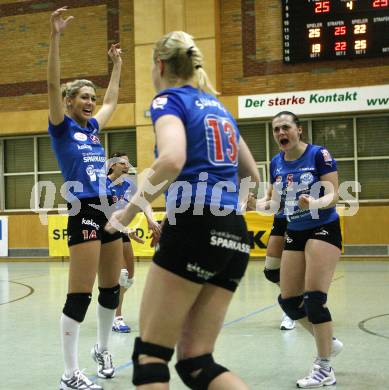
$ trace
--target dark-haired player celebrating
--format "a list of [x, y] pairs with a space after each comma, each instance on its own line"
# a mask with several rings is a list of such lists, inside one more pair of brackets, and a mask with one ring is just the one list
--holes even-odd
[[278, 300], [285, 313], [294, 320], [299, 320], [314, 336], [317, 348], [317, 356], [308, 376], [297, 381], [297, 386], [301, 388], [314, 388], [336, 384], [335, 374], [330, 362], [330, 356], [338, 353], [343, 345], [339, 342], [334, 346], [331, 314], [326, 304], [328, 291], [342, 247], [342, 241], [339, 218], [335, 208], [338, 197], [338, 175], [335, 161], [324, 147], [305, 143], [301, 139], [302, 128], [296, 115], [285, 110], [274, 117], [272, 123], [274, 138], [282, 151], [272, 159], [270, 171], [273, 194], [280, 198], [288, 222], [281, 264], [280, 283], [281, 293]]

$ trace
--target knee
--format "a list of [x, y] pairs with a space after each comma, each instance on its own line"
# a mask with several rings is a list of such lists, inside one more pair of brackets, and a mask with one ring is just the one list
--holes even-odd
[[184, 384], [191, 389], [200, 390], [207, 390], [211, 382], [217, 377], [225, 372], [229, 371], [228, 369], [216, 363], [213, 358], [212, 354], [205, 354], [200, 356], [179, 360], [175, 366], [177, 372]]
[[270, 281], [274, 283], [279, 283], [280, 281], [280, 265], [281, 259], [276, 257], [266, 256], [265, 263], [264, 274], [266, 278]]
[[87, 310], [92, 298], [92, 293], [71, 293], [67, 294], [67, 298], [63, 310], [63, 314], [72, 319], [80, 323], [84, 320]]
[[304, 293], [304, 304], [307, 315], [310, 322], [314, 324], [319, 324], [332, 321], [331, 314], [327, 307], [323, 306], [327, 303], [327, 294], [323, 292], [319, 291], [309, 291]]
[[[143, 342], [140, 337], [136, 337], [134, 345], [134, 349], [132, 357], [134, 369], [133, 370], [133, 377], [132, 381], [135, 386], [139, 386], [147, 384], [158, 383], [168, 383], [170, 380], [170, 372], [167, 364], [171, 359], [174, 352], [174, 349], [147, 342]], [[139, 355], [145, 355], [163, 360], [164, 362], [158, 362], [139, 364]]]
[[98, 301], [102, 307], [113, 310], [117, 308], [119, 304], [120, 292], [120, 286], [119, 284], [111, 288], [103, 288], [99, 287], [99, 292]]
[[263, 271], [266, 278], [268, 280], [276, 284], [280, 282], [280, 269], [277, 269], [273, 270], [265, 268], [264, 271]]
[[283, 310], [290, 318], [294, 320], [298, 320], [303, 318], [307, 315], [305, 310], [304, 303], [304, 299], [303, 295], [286, 298], [285, 299], [280, 295], [279, 294], [278, 300], [280, 305]]

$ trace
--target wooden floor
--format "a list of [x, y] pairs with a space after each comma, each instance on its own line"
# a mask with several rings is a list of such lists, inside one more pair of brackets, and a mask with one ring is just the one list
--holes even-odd
[[[66, 294], [68, 264], [59, 262], [10, 262], [0, 262], [0, 390], [56, 390], [63, 370], [59, 336], [59, 319]], [[233, 300], [217, 345], [215, 356], [220, 363], [241, 375], [252, 389], [279, 390], [295, 388], [295, 381], [307, 373], [314, 358], [314, 341], [300, 326], [291, 331], [279, 331], [281, 312], [276, 302], [278, 292], [275, 286], [265, 280], [262, 272], [263, 262], [250, 262], [248, 271]], [[389, 262], [367, 260], [361, 261], [341, 261], [338, 266], [329, 295], [329, 305], [334, 320], [335, 334], [344, 344], [344, 351], [333, 362], [338, 384], [328, 389], [363, 390], [368, 389], [389, 390]], [[124, 311], [125, 319], [133, 328], [132, 334], [112, 334], [112, 347], [117, 373], [115, 379], [98, 382], [107, 390], [131, 389], [132, 364], [130, 358], [133, 341], [137, 334], [137, 315], [143, 286], [149, 262], [136, 263], [136, 282], [125, 298]], [[96, 337], [95, 303], [97, 295], [95, 291], [93, 301], [81, 328], [80, 343], [80, 364], [91, 378], [95, 379], [96, 367], [89, 354]], [[171, 366], [171, 390], [185, 389]]]

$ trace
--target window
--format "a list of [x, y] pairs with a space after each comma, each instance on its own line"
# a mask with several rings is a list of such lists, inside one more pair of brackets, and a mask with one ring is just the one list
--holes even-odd
[[388, 175], [389, 169], [389, 158], [385, 160], [364, 160], [358, 162], [359, 180], [361, 184], [362, 190], [359, 197], [361, 200], [374, 199], [389, 199], [389, 179]]
[[331, 152], [331, 154], [337, 158], [346, 157], [353, 157], [354, 153], [353, 119], [348, 119], [315, 120], [312, 121], [312, 138], [313, 144], [324, 146]]
[[12, 139], [5, 139], [3, 144], [4, 150], [4, 186], [7, 190], [5, 193], [4, 201], [6, 209], [26, 209], [30, 207], [30, 196], [34, 181], [34, 140], [33, 136], [28, 138]]
[[239, 125], [239, 130], [241, 135], [247, 144], [250, 145], [250, 149], [253, 156], [256, 161], [266, 161], [266, 123], [259, 123], [257, 124], [245, 124]]
[[389, 116], [384, 117], [360, 118], [356, 119], [358, 154], [358, 157], [363, 157], [384, 156], [389, 157]]
[[[52, 148], [49, 136], [43, 135], [41, 136], [19, 137], [9, 137], [0, 139], [0, 153], [3, 157], [0, 166], [0, 186], [4, 189], [1, 194], [1, 210], [29, 210], [31, 207], [36, 210], [40, 208], [52, 208], [47, 196], [47, 192], [51, 188], [55, 188], [52, 193], [54, 200], [54, 208], [67, 203], [60, 194], [60, 189], [64, 181]], [[102, 144], [108, 146], [107, 154], [116, 151], [121, 151], [128, 153], [132, 166], [137, 167], [136, 144], [136, 133], [134, 128], [126, 130], [107, 131], [100, 133], [99, 137]], [[43, 184], [36, 187], [35, 193], [31, 193], [34, 186], [38, 182]], [[50, 182], [48, 187], [44, 182]]]
[[138, 166], [137, 165], [136, 137], [136, 131], [121, 131], [119, 132], [114, 132], [108, 133], [108, 156], [116, 152], [122, 152], [128, 154], [130, 164], [134, 167]]

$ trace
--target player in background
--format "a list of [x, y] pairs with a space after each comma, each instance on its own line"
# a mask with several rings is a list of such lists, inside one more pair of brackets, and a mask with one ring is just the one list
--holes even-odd
[[[135, 193], [137, 188], [135, 183], [128, 176], [130, 165], [128, 155], [120, 152], [115, 152], [110, 157], [111, 165], [108, 172], [107, 185], [111, 192], [113, 197], [113, 201], [118, 209], [123, 208], [130, 200]], [[124, 320], [122, 314], [122, 308], [124, 295], [134, 282], [134, 252], [132, 247], [131, 240], [143, 244], [145, 241], [136, 234], [136, 231], [122, 233], [123, 249], [123, 263], [119, 280], [120, 288], [120, 293], [119, 304], [116, 310], [114, 321], [112, 328], [113, 331], [121, 333], [129, 333], [131, 329]], [[149, 231], [151, 231], [155, 240], [159, 240], [160, 228], [159, 224], [155, 222], [153, 218], [151, 206], [148, 205], [145, 212]]]

